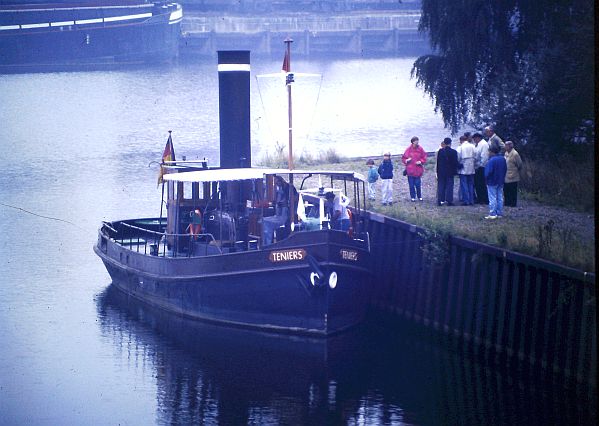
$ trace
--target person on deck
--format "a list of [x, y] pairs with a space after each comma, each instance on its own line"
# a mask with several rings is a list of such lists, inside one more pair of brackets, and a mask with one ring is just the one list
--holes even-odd
[[199, 209], [195, 209], [195, 211], [190, 212], [191, 220], [187, 228], [191, 237], [195, 240], [197, 240], [197, 236], [201, 233], [202, 228], [201, 223], [202, 225], [202, 218], [201, 213]]
[[331, 192], [326, 194], [326, 198], [329, 203], [329, 212], [331, 220], [331, 228], [334, 229], [344, 231], [348, 231], [350, 227], [350, 216], [347, 207], [349, 204], [349, 198], [342, 194], [335, 195]]
[[441, 148], [437, 154], [437, 164], [436, 168], [437, 178], [437, 205], [444, 205], [453, 206], [454, 178], [458, 170], [458, 159], [456, 150], [452, 149], [451, 146], [452, 140], [449, 138], [445, 138], [441, 144]]
[[411, 140], [411, 145], [406, 150], [402, 156], [402, 161], [406, 168], [407, 175], [411, 200], [412, 202], [416, 202], [416, 197], [422, 202], [421, 185], [421, 177], [424, 172], [424, 165], [427, 159], [427, 155], [423, 148], [419, 144], [419, 138], [415, 136]]
[[[290, 221], [289, 208], [289, 193], [290, 185], [280, 176], [275, 176], [275, 188], [274, 199], [275, 215], [262, 218], [263, 231], [262, 240], [263, 245], [268, 245], [272, 243], [275, 230], [278, 228], [288, 225]], [[297, 192], [293, 186], [292, 190], [297, 204]]]
[[391, 156], [390, 152], [385, 152], [382, 163], [378, 166], [378, 173], [381, 178], [382, 186], [382, 205], [384, 206], [393, 204], [392, 184], [393, 180], [393, 165], [391, 160]]

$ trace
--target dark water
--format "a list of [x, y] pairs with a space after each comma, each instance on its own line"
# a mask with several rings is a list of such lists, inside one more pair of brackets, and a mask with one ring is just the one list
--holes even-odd
[[[595, 414], [590, 393], [531, 378], [531, 374], [499, 370], [471, 360], [448, 344], [411, 330], [383, 328], [379, 321], [326, 342], [264, 335], [199, 325], [170, 317], [118, 297], [110, 288], [110, 278], [92, 249], [100, 221], [158, 215], [160, 207], [156, 165], [148, 165], [159, 158], [169, 129], [173, 129], [176, 153], [218, 161], [217, 77], [215, 64], [210, 61], [139, 70], [18, 75], [0, 75], [0, 296], [0, 424], [351, 424], [593, 424]], [[305, 100], [298, 94], [298, 111], [309, 117], [304, 126], [305, 146], [335, 149], [351, 155], [379, 154], [387, 148], [396, 153], [404, 149], [413, 133], [419, 135], [424, 147], [431, 150], [445, 134], [440, 120], [408, 77], [412, 59], [394, 59], [293, 64], [307, 72], [323, 72], [323, 84], [307, 84]], [[252, 78], [252, 116], [255, 158], [276, 144], [270, 111], [279, 100], [279, 86], [264, 84], [259, 88]], [[279, 70], [280, 63], [255, 63], [255, 73]]]
[[558, 424], [590, 424], [591, 418], [585, 410], [584, 393], [572, 390], [564, 396], [561, 386], [550, 381], [534, 379], [527, 372], [503, 371], [469, 360], [468, 356], [443, 339], [406, 326], [391, 327], [385, 319], [374, 318], [358, 328], [327, 340], [284, 337], [200, 324], [154, 310], [138, 303], [111, 287], [97, 298], [101, 334], [119, 347], [126, 343], [136, 349], [127, 353], [127, 359], [154, 372], [157, 392], [156, 422], [168, 424], [195, 424], [210, 423], [233, 424], [390, 424], [414, 425], [435, 424], [518, 424], [535, 425]]

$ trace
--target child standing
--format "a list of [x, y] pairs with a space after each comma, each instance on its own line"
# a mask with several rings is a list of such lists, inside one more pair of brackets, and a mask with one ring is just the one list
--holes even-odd
[[378, 174], [380, 175], [382, 183], [382, 206], [391, 205], [393, 204], [392, 194], [393, 165], [391, 161], [391, 156], [390, 152], [386, 152], [383, 158], [383, 162], [379, 165], [378, 170]]
[[368, 175], [368, 186], [369, 200], [374, 201], [376, 197], [376, 181], [378, 180], [379, 176], [378, 172], [373, 159], [369, 159], [366, 164], [369, 166]]

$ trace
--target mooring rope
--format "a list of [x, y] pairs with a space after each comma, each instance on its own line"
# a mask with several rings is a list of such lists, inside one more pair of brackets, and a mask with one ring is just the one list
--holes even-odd
[[42, 215], [33, 212], [28, 210], [21, 207], [15, 206], [0, 202], [0, 205], [7, 207], [24, 212], [25, 213], [42, 218], [57, 221], [66, 223], [76, 227], [81, 230], [85, 230], [83, 228], [74, 223], [67, 220], [55, 217]]

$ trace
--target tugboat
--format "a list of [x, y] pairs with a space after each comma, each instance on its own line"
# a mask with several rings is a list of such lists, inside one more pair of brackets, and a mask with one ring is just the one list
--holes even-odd
[[93, 69], [117, 65], [169, 61], [177, 57], [181, 23], [183, 15], [181, 5], [173, 2], [136, 0], [79, 0], [73, 1], [7, 0], [0, 3], [0, 72], [18, 72], [75, 69]]
[[[94, 250], [103, 261], [116, 287], [128, 295], [160, 308], [195, 319], [269, 331], [327, 336], [354, 326], [364, 319], [369, 300], [370, 268], [370, 241], [362, 220], [365, 207], [365, 178], [357, 172], [331, 170], [295, 170], [291, 160], [287, 169], [271, 169], [239, 166], [250, 156], [249, 144], [241, 147], [225, 139], [248, 133], [242, 123], [248, 123], [249, 105], [242, 95], [250, 92], [240, 87], [249, 86], [249, 52], [219, 52], [219, 76], [221, 119], [221, 165], [217, 168], [209, 167], [206, 161], [179, 161], [175, 159], [170, 134], [164, 151], [160, 178], [166, 203], [166, 218], [161, 217], [124, 220], [102, 223]], [[223, 119], [223, 109], [233, 111], [229, 121]], [[235, 93], [233, 104], [228, 105], [230, 90]], [[285, 63], [289, 74], [289, 43]], [[288, 87], [294, 79], [287, 74], [286, 83]]]

